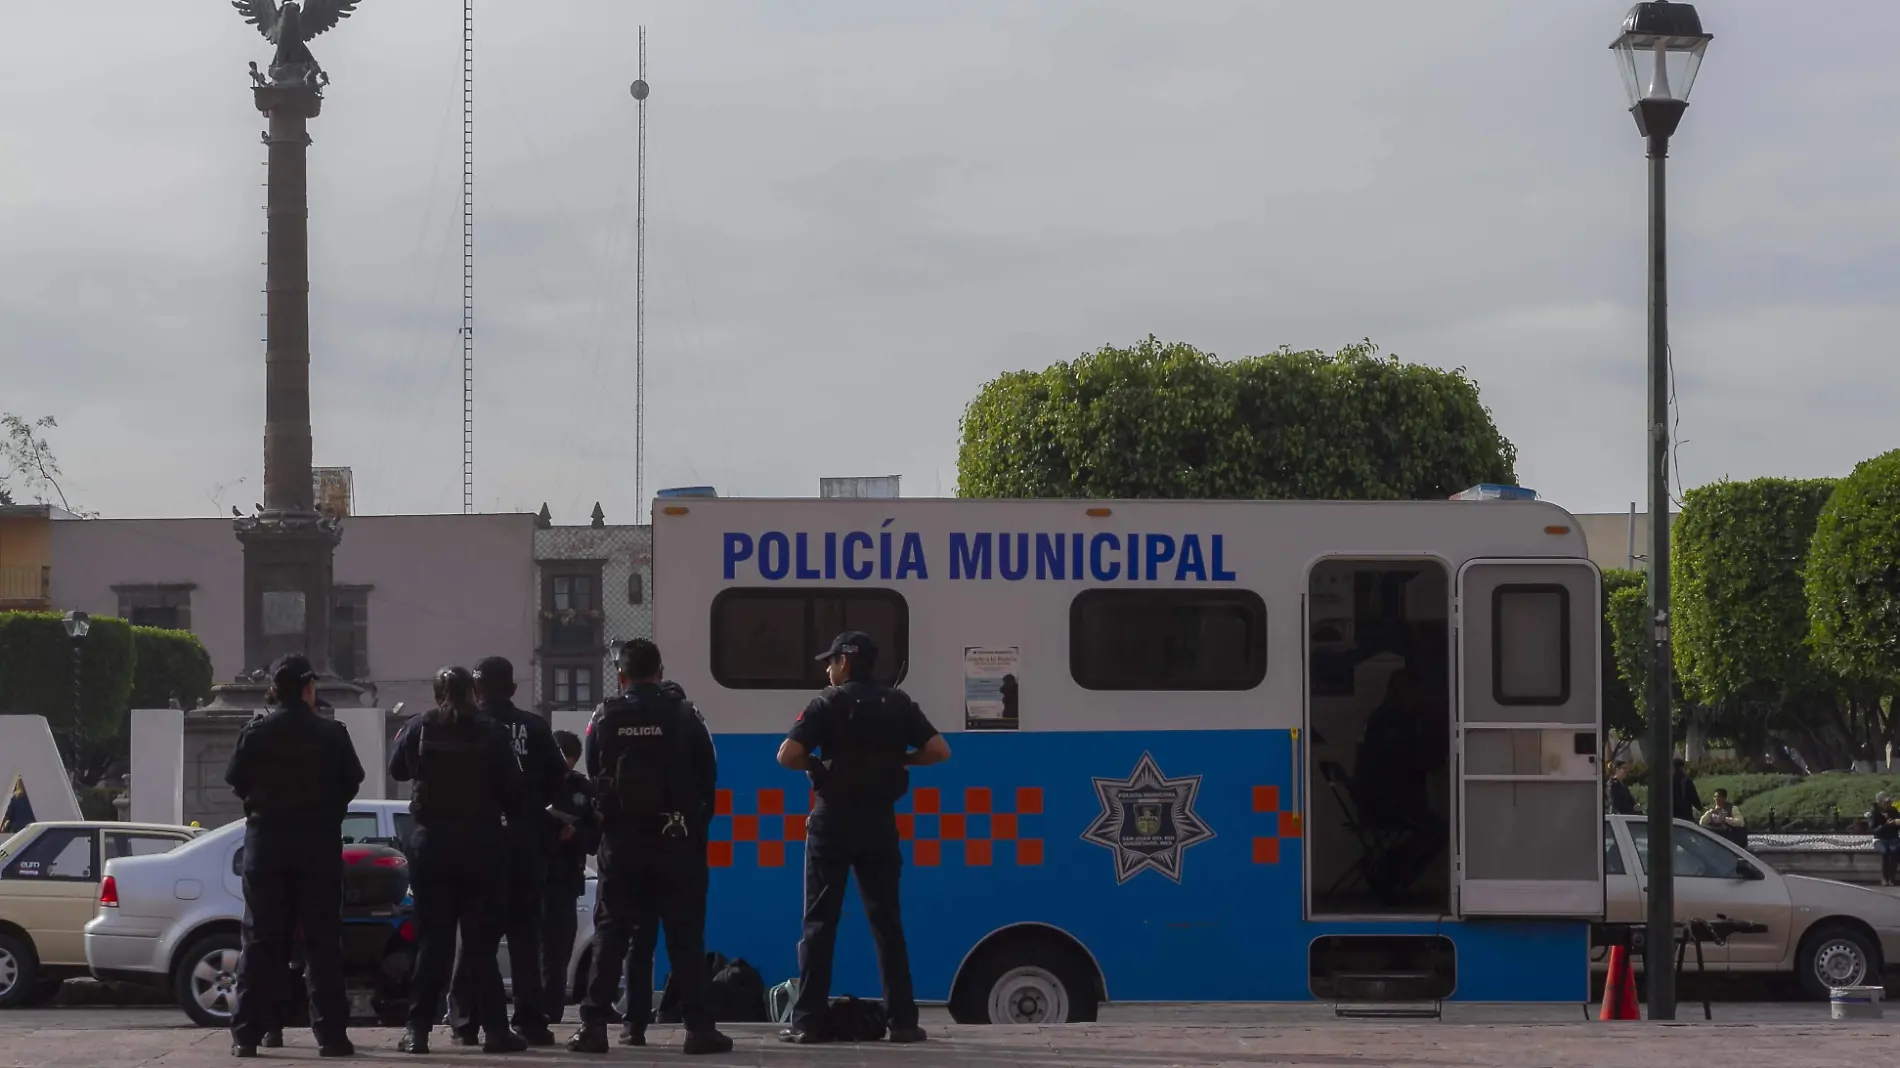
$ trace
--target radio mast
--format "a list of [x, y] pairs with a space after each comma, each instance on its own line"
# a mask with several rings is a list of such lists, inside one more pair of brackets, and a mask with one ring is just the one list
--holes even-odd
[[474, 319], [474, 149], [473, 28], [474, 0], [464, 0], [463, 55], [463, 263], [464, 275], [462, 320], [463, 404], [462, 491], [464, 515], [474, 513], [474, 359], [473, 333]]
[[647, 102], [649, 87], [646, 77], [646, 29], [639, 27], [638, 76], [629, 89], [637, 103], [638, 121], [637, 166], [636, 257], [635, 448], [635, 507], [643, 511], [647, 507], [644, 495], [645, 377], [644, 343], [645, 217]]

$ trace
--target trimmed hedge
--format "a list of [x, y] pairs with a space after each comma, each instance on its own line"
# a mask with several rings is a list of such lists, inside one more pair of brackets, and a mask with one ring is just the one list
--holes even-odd
[[1846, 772], [1826, 772], [1753, 797], [1744, 814], [1752, 831], [1764, 832], [1774, 827], [1797, 831], [1835, 832], [1846, 830], [1872, 807], [1875, 795], [1883, 790], [1900, 796], [1900, 774], [1857, 774]]
[[1847, 678], [1878, 683], [1889, 691], [1900, 682], [1900, 449], [1860, 463], [1839, 485], [1822, 510], [1812, 540], [1806, 572], [1807, 607], [1816, 659]]
[[[1727, 790], [1731, 802], [1744, 808], [1744, 817], [1753, 820], [1754, 800], [1773, 791], [1801, 782], [1800, 777], [1783, 774], [1761, 773], [1694, 775], [1695, 786], [1706, 807], [1710, 803], [1714, 790], [1719, 788]], [[1647, 808], [1648, 789], [1646, 784], [1640, 784], [1633, 773], [1630, 780], [1631, 790], [1639, 805]]]
[[166, 708], [175, 697], [183, 708], [190, 709], [207, 702], [213, 682], [213, 669], [209, 654], [197, 636], [187, 631], [137, 626], [131, 628], [135, 650], [135, 670], [128, 708]]
[[96, 739], [115, 737], [124, 724], [135, 670], [135, 649], [131, 626], [118, 618], [92, 617], [88, 635], [80, 644], [79, 712], [75, 723], [74, 642], [67, 636], [60, 613], [6, 612], [0, 614], [0, 714], [38, 714], [46, 717], [57, 739], [64, 743], [76, 729], [82, 737]]

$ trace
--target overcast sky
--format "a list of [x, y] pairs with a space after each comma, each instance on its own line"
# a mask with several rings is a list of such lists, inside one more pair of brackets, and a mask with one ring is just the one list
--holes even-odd
[[[1643, 497], [1645, 161], [1607, 49], [1627, 4], [1581, 0], [1067, 2], [829, 0], [670, 3], [482, 0], [477, 13], [476, 493], [481, 510], [552, 508], [558, 522], [581, 522], [598, 499], [612, 522], [633, 522], [635, 32], [649, 26], [648, 487], [710, 483], [726, 494], [813, 495], [820, 475], [902, 474], [908, 495], [952, 494], [960, 410], [985, 379], [1155, 333], [1231, 357], [1370, 338], [1406, 360], [1468, 368], [1519, 454], [1520, 481], [1576, 511], [1618, 510]], [[245, 67], [271, 47], [222, 0], [7, 0], [0, 36], [0, 409], [59, 418], [54, 440], [74, 502], [119, 517], [214, 515], [261, 499], [263, 146]], [[1900, 86], [1900, 4], [1870, 0], [1821, 5], [1852, 33], [1815, 32], [1782, 1], [1710, 0], [1699, 7], [1715, 39], [1671, 158], [1673, 317], [1683, 480], [1844, 474], [1856, 461], [1900, 444], [1894, 429]], [[460, 510], [460, 5], [450, 0], [363, 0], [355, 16], [311, 45], [333, 78], [310, 154], [315, 460], [354, 468], [361, 513]]]

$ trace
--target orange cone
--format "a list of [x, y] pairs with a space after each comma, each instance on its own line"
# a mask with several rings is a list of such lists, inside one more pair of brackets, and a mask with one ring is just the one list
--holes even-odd
[[1641, 1020], [1641, 1016], [1636, 997], [1633, 969], [1627, 949], [1621, 945], [1611, 946], [1604, 996], [1599, 1018], [1603, 1021]]

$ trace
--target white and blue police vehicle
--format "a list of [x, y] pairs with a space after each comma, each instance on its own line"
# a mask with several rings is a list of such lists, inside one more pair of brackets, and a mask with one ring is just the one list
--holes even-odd
[[[759, 966], [769, 983], [796, 975], [809, 781], [776, 765], [773, 752], [799, 711], [825, 685], [814, 657], [843, 629], [868, 631], [881, 650], [875, 676], [902, 685], [952, 743], [951, 761], [912, 772], [912, 792], [898, 807], [906, 863], [901, 897], [917, 994], [965, 1022], [1089, 1021], [1104, 1001], [1352, 1001], [1587, 1002], [1591, 922], [1605, 915], [1600, 787], [1600, 579], [1574, 516], [1547, 502], [1505, 499], [1385, 502], [662, 499], [654, 504], [656, 637], [672, 677], [697, 701], [717, 739], [720, 774], [706, 945]], [[833, 993], [877, 997], [880, 986], [860, 904], [852, 899], [839, 937]]]

